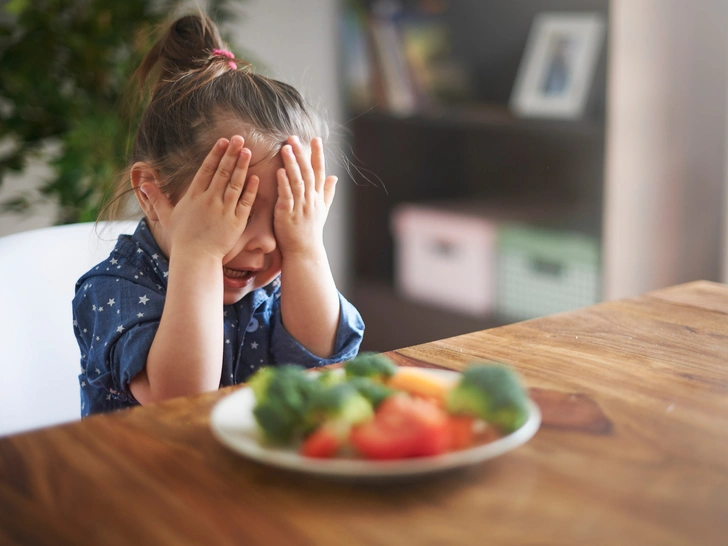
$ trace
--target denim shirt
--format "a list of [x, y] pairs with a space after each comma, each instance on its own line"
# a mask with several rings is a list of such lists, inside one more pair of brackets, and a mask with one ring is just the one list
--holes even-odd
[[[146, 365], [147, 356], [161, 319], [167, 285], [168, 263], [148, 228], [146, 221], [142, 218], [133, 236], [121, 235], [109, 257], [87, 272], [77, 281], [73, 307], [74, 330], [81, 354], [81, 372], [79, 376], [81, 392], [81, 416], [85, 416], [138, 405], [129, 388], [129, 383]], [[224, 349], [220, 387], [245, 382], [260, 366], [290, 363], [313, 367], [349, 360], [357, 354], [364, 333], [364, 324], [356, 308], [339, 293], [340, 315], [333, 356], [325, 359], [313, 355], [288, 333], [281, 322], [280, 295], [280, 276], [266, 286], [253, 291], [237, 302], [223, 307], [224, 331]]]

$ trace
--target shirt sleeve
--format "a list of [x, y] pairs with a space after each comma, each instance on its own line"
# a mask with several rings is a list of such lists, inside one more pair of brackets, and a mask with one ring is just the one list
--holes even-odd
[[164, 303], [164, 295], [156, 290], [123, 278], [108, 276], [99, 276], [88, 279], [79, 288], [73, 302], [74, 314], [74, 329], [81, 352], [82, 369], [91, 385], [102, 388], [123, 401], [136, 401], [129, 389], [129, 382], [145, 367], [147, 356], [158, 327]]
[[274, 317], [272, 321], [271, 342], [271, 352], [276, 364], [282, 364], [289, 363], [301, 365], [308, 368], [321, 366], [350, 360], [356, 356], [362, 341], [365, 327], [361, 316], [356, 308], [339, 293], [340, 313], [335, 342], [334, 353], [328, 358], [321, 358], [311, 353], [289, 334], [281, 322], [280, 299], [278, 299], [274, 308]]

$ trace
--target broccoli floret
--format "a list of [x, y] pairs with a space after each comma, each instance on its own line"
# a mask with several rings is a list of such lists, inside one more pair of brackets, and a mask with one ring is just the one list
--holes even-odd
[[326, 369], [317, 374], [317, 380], [318, 382], [325, 387], [329, 387], [343, 382], [345, 378], [344, 374], [338, 372], [338, 370]]
[[366, 377], [354, 377], [348, 380], [348, 384], [352, 386], [365, 398], [370, 402], [375, 409], [377, 408], [382, 401], [395, 392], [394, 390], [376, 381], [374, 381]]
[[347, 378], [358, 377], [367, 377], [376, 381], [384, 382], [396, 372], [397, 366], [388, 358], [382, 354], [370, 352], [364, 352], [346, 363], [344, 367]]
[[256, 405], [253, 410], [253, 414], [263, 434], [265, 440], [274, 444], [288, 444], [297, 436], [301, 428], [301, 420], [295, 413], [288, 411], [285, 407], [270, 401], [266, 401]]
[[528, 417], [527, 394], [520, 381], [515, 371], [504, 365], [497, 363], [478, 363], [470, 366], [465, 370], [459, 382], [448, 394], [446, 401], [446, 408], [448, 412], [455, 414], [464, 414], [480, 418], [497, 427], [504, 433], [514, 432], [524, 424]]
[[304, 372], [304, 368], [296, 365], [283, 365], [272, 367], [267, 367], [260, 370], [248, 381], [256, 398], [256, 403], [253, 413], [259, 426], [263, 433], [266, 440], [275, 443], [289, 443], [304, 433], [307, 409], [315, 392], [323, 389], [322, 385]]
[[318, 391], [311, 397], [306, 419], [308, 429], [312, 430], [325, 423], [335, 422], [343, 425], [350, 426], [364, 422], [373, 418], [373, 405], [353, 387], [347, 383], [339, 383]]
[[275, 372], [275, 368], [268, 366], [264, 366], [256, 371], [254, 375], [250, 377], [247, 383], [252, 390], [254, 394], [256, 401], [261, 401], [266, 399], [269, 386]]

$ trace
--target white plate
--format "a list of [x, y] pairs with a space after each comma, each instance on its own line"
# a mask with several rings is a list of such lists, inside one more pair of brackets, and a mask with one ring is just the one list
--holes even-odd
[[[528, 402], [529, 416], [525, 424], [513, 433], [492, 442], [467, 449], [434, 456], [385, 461], [377, 461], [349, 458], [318, 459], [301, 456], [294, 448], [280, 448], [266, 446], [260, 443], [258, 427], [252, 412], [256, 401], [250, 387], [245, 387], [225, 397], [216, 404], [211, 413], [211, 428], [216, 438], [229, 448], [249, 458], [265, 464], [306, 473], [338, 477], [372, 478], [413, 476], [434, 473], [471, 465], [499, 456], [525, 443], [533, 437], [541, 424], [541, 415], [538, 407], [532, 401]], [[450, 377], [459, 373], [443, 370], [430, 370], [435, 373]]]

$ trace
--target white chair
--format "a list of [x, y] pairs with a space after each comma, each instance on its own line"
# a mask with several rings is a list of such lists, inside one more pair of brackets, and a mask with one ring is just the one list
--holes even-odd
[[80, 396], [78, 378], [80, 370], [80, 352], [73, 333], [72, 305], [75, 283], [82, 274], [101, 261], [111, 252], [120, 233], [133, 233], [137, 222], [82, 223], [38, 229], [0, 237], [0, 436], [80, 419]]

